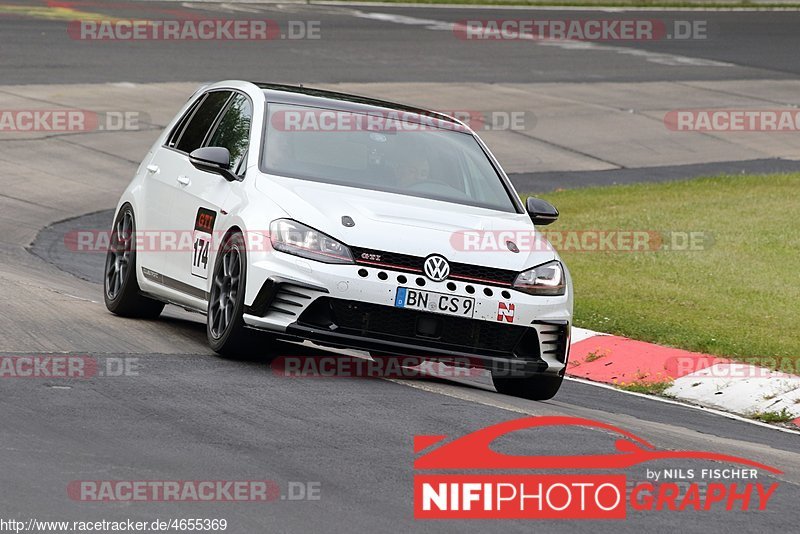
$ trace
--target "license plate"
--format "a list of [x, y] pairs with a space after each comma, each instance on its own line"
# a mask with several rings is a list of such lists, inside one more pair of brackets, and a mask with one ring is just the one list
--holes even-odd
[[401, 287], [397, 288], [394, 307], [415, 309], [438, 313], [472, 318], [474, 314], [475, 304], [475, 299], [470, 297], [465, 297]]

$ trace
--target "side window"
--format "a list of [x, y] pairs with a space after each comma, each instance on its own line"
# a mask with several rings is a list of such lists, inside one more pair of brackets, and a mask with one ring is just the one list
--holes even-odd
[[207, 96], [203, 95], [195, 101], [180, 119], [171, 132], [167, 140], [166, 146], [174, 149], [180, 137], [184, 130], [187, 123], [191, 118], [198, 107]]
[[232, 99], [222, 118], [206, 144], [208, 146], [227, 148], [230, 153], [231, 169], [238, 172], [240, 166], [245, 156], [249, 145], [250, 135], [250, 127], [252, 120], [252, 105], [247, 97], [237, 93]]
[[186, 127], [177, 142], [175, 148], [184, 152], [189, 153], [202, 146], [203, 142], [223, 107], [231, 96], [231, 91], [218, 91], [209, 93], [199, 106], [194, 114], [188, 122]]

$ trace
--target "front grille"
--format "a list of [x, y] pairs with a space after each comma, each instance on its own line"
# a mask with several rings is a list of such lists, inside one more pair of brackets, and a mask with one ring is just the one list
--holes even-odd
[[[298, 323], [343, 333], [390, 341], [423, 345], [427, 347], [459, 352], [508, 358], [512, 356], [529, 360], [539, 360], [539, 344], [535, 329], [521, 326], [496, 323], [381, 305], [324, 297], [320, 297], [299, 318]], [[431, 328], [420, 328], [420, 320]]]
[[416, 256], [397, 253], [380, 251], [368, 249], [352, 247], [352, 251], [354, 255], [356, 263], [362, 264], [379, 266], [387, 268], [421, 273], [424, 259]]
[[[411, 255], [354, 247], [352, 249], [356, 263], [366, 265], [409, 272], [422, 273], [425, 258]], [[518, 273], [514, 271], [462, 263], [456, 263], [450, 262], [450, 274], [448, 278], [478, 283], [508, 287], [512, 286]]]

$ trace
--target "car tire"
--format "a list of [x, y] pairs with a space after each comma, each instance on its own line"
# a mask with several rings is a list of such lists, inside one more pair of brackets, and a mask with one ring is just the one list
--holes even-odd
[[247, 355], [250, 335], [244, 324], [243, 316], [247, 269], [246, 252], [242, 233], [236, 232], [229, 235], [224, 241], [216, 258], [212, 279], [207, 312], [207, 335], [209, 344], [214, 351], [226, 357], [239, 357]]
[[563, 381], [563, 376], [551, 374], [540, 374], [524, 377], [509, 377], [505, 376], [501, 377], [493, 374], [492, 377], [495, 388], [500, 393], [522, 398], [541, 401], [553, 398], [559, 390]]
[[135, 318], [157, 318], [163, 310], [165, 304], [142, 295], [138, 284], [136, 271], [135, 226], [135, 218], [131, 204], [125, 204], [119, 211], [112, 227], [108, 251], [106, 257], [104, 276], [104, 301], [108, 310], [119, 316]]

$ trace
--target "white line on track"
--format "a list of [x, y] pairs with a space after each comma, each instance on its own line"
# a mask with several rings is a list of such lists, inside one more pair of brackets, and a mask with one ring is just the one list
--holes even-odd
[[[330, 0], [309, 0], [308, 5], [375, 7], [407, 8], [426, 9], [489, 10], [494, 11], [503, 10], [536, 11], [573, 11], [596, 12], [742, 12], [783, 11], [800, 11], [799, 7], [760, 7], [756, 5], [749, 7], [643, 7], [632, 6], [628, 7], [580, 6], [535, 6], [492, 4], [485, 5], [467, 4], [434, 4], [403, 2], [354, 2]], [[257, 2], [263, 0], [243, 0]], [[202, 2], [215, 0], [199, 0]]]
[[[558, 411], [557, 407], [549, 404], [530, 401], [529, 406], [522, 407], [504, 402], [505, 396], [496, 392], [491, 382], [490, 374], [486, 372], [474, 378], [449, 377], [441, 368], [432, 368], [430, 374], [432, 381], [383, 378], [385, 380], [409, 387], [491, 407], [528, 415], [540, 415], [544, 412]], [[568, 376], [564, 379], [582, 384], [614, 391], [621, 394], [634, 396], [662, 403], [679, 406], [786, 433], [800, 435], [800, 431], [785, 427], [762, 422], [725, 411], [647, 394], [623, 390], [611, 385]], [[371, 359], [367, 352], [327, 347], [321, 347], [327, 350], [341, 354], [367, 359]], [[314, 343], [307, 341], [301, 344], [311, 348], [317, 347]], [[443, 380], [445, 384], [434, 382], [435, 379]], [[483, 393], [490, 393], [488, 399]], [[554, 400], [559, 400], [557, 395]]]
[[[518, 406], [504, 402], [504, 396], [495, 392], [487, 384], [465, 380], [453, 380], [447, 379], [448, 384], [439, 384], [435, 382], [430, 382], [395, 379], [385, 379], [392, 382], [425, 391], [435, 393], [470, 402], [474, 402], [487, 406], [528, 415], [541, 415], [542, 411], [555, 411], [559, 409], [553, 405], [531, 402], [529, 407]], [[618, 389], [609, 385], [571, 377], [565, 379], [583, 384], [615, 391], [621, 394], [635, 396], [657, 402], [679, 406], [778, 431], [796, 435], [800, 435], [800, 431], [755, 420], [719, 410], [673, 400], [666, 398]], [[492, 392], [492, 396], [487, 398], [478, 391]], [[458, 383], [472, 387], [472, 389], [457, 388]], [[559, 400], [557, 395], [554, 400]]]
[[785, 427], [771, 424], [748, 418], [735, 414], [716, 409], [678, 401], [667, 398], [635, 392], [622, 390], [610, 385], [573, 377], [566, 377], [566, 379], [576, 382], [601, 388], [613, 390], [620, 393], [636, 396], [663, 403], [680, 406], [724, 417], [758, 426], [796, 435], [800, 435], [800, 431]]
[[332, 0], [236, 0], [222, 3], [218, 0], [195, 0], [188, 2], [181, 0], [146, 0], [162, 2], [179, 2], [190, 8], [205, 9], [231, 12], [244, 10], [251, 6], [259, 10], [273, 6], [297, 5], [343, 7], [355, 6], [428, 9], [486, 10], [563, 11], [604, 12], [748, 12], [775, 11], [800, 11], [799, 7], [760, 7], [756, 5], [743, 7], [681, 6], [683, 7], [634, 6], [626, 7], [622, 6], [610, 7], [588, 5], [584, 6], [535, 6], [492, 4], [485, 5], [467, 4], [434, 4], [407, 2], [388, 2], [374, 1], [356, 2]]
[[[667, 53], [654, 52], [640, 49], [602, 44], [594, 42], [565, 39], [561, 40], [546, 40], [536, 39], [533, 35], [519, 35], [519, 40], [528, 40], [540, 46], [558, 47], [566, 50], [581, 51], [604, 51], [641, 58], [649, 62], [667, 66], [700, 67], [719, 67], [724, 68], [737, 66], [732, 63]], [[389, 13], [367, 12], [356, 10], [352, 10], [353, 17], [397, 24], [419, 26], [429, 30], [440, 31], [454, 31], [457, 25], [451, 22]]]

